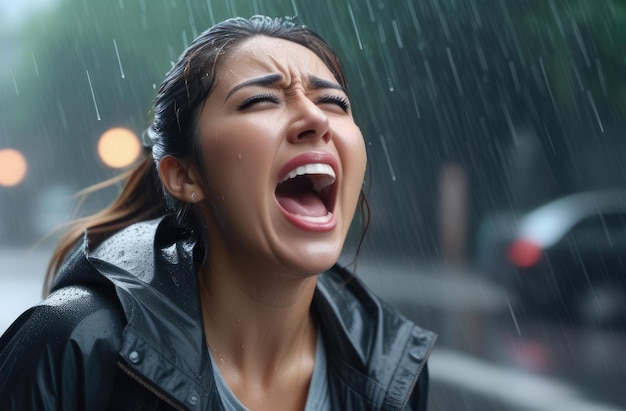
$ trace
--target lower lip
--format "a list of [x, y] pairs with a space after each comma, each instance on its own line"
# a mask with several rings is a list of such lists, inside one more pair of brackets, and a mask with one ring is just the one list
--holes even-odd
[[297, 215], [292, 214], [288, 212], [277, 202], [277, 205], [279, 209], [285, 217], [291, 224], [300, 229], [313, 232], [327, 232], [331, 231], [336, 227], [337, 223], [336, 217], [333, 212], [329, 220], [324, 222], [315, 222], [309, 221]]

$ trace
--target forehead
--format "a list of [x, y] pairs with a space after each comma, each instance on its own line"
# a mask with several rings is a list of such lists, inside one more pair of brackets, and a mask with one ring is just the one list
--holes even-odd
[[312, 75], [337, 83], [332, 73], [320, 58], [313, 52], [304, 46], [287, 40], [264, 36], [257, 36], [243, 42], [234, 48], [224, 60], [218, 69], [218, 83], [241, 80], [271, 73], [281, 73], [287, 81], [293, 81], [295, 77], [301, 79], [307, 78]]

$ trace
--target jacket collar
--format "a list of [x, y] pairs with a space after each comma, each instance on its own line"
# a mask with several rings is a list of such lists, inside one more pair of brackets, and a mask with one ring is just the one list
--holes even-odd
[[[128, 366], [157, 387], [190, 409], [222, 409], [213, 379], [210, 359], [206, 348], [195, 263], [202, 260], [204, 251], [191, 232], [180, 227], [169, 216], [135, 224], [110, 237], [94, 249], [89, 248], [86, 235], [83, 244], [84, 255], [93, 267], [113, 285], [127, 321], [120, 353]], [[319, 276], [313, 306], [326, 345], [329, 371], [355, 391], [368, 398], [374, 408], [399, 409], [405, 405], [416, 381], [426, 362], [436, 338], [433, 333], [419, 328], [373, 296], [361, 283], [346, 270], [336, 266]]]
[[93, 267], [113, 284], [127, 321], [120, 354], [128, 367], [138, 373], [159, 389], [165, 392], [190, 409], [219, 409], [216, 404], [221, 404], [212, 380], [212, 370], [203, 332], [201, 308], [194, 259], [198, 252], [193, 234], [178, 225], [169, 217], [165, 217], [135, 224], [115, 234], [93, 250], [85, 243], [86, 257]]
[[372, 409], [406, 409], [407, 403], [419, 376], [422, 372], [436, 340], [436, 335], [417, 326], [373, 295], [360, 281], [344, 268], [336, 266], [319, 277], [313, 305], [319, 319], [327, 346], [332, 347], [328, 367], [353, 389], [370, 397]]

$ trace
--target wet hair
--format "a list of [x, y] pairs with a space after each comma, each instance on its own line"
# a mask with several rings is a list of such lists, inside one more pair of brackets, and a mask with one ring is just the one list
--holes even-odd
[[[152, 123], [142, 135], [145, 151], [145, 158], [132, 169], [118, 177], [84, 190], [83, 194], [88, 194], [104, 187], [124, 181], [124, 186], [120, 194], [110, 206], [95, 214], [76, 220], [60, 240], [48, 266], [44, 288], [46, 295], [53, 279], [67, 255], [86, 230], [91, 245], [96, 245], [118, 231], [134, 223], [169, 214], [175, 215], [179, 222], [192, 228], [202, 224], [201, 218], [193, 206], [174, 198], [163, 187], [158, 175], [160, 161], [166, 156], [173, 156], [184, 164], [194, 166], [204, 174], [203, 152], [199, 148], [199, 138], [197, 130], [197, 119], [203, 103], [214, 89], [217, 71], [225, 58], [241, 43], [256, 36], [267, 36], [297, 43], [312, 51], [324, 62], [340, 85], [347, 90], [344, 74], [337, 57], [329, 45], [313, 31], [289, 18], [272, 18], [264, 16], [255, 16], [249, 19], [239, 17], [226, 20], [213, 26], [198, 36], [182, 54], [167, 74], [154, 100]], [[367, 215], [367, 204], [362, 193], [361, 207]]]

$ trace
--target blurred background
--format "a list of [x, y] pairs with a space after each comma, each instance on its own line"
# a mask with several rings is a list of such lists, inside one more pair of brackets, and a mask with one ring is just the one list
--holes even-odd
[[[337, 50], [348, 76], [353, 110], [367, 142], [369, 161], [366, 187], [371, 209], [371, 224], [359, 256], [357, 273], [376, 291], [412, 319], [441, 335], [431, 361], [431, 410], [626, 410], [626, 359], [622, 353], [626, 343], [626, 0], [601, 0], [127, 0], [92, 2], [81, 0], [0, 0], [0, 313], [0, 333], [25, 309], [39, 301], [47, 260], [59, 235], [53, 231], [72, 218], [96, 211], [110, 202], [120, 188], [114, 186], [80, 201], [75, 193], [125, 170], [140, 154], [140, 138], [150, 119], [150, 103], [167, 70], [193, 38], [214, 23], [233, 16], [293, 16], [322, 35]], [[351, 263], [359, 236], [354, 232], [345, 250], [344, 261]]]

